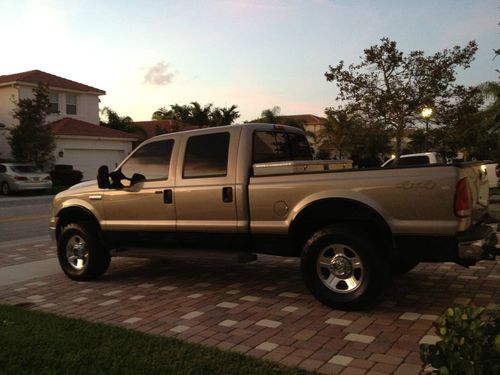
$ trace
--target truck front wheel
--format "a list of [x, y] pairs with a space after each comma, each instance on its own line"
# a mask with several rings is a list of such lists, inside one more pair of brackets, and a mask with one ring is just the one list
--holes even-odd
[[301, 265], [304, 281], [311, 292], [317, 299], [329, 307], [346, 310], [363, 308], [372, 303], [379, 294], [387, 274], [387, 266], [377, 254], [372, 242], [365, 238], [363, 233], [358, 232], [348, 227], [332, 225], [323, 228], [312, 235], [306, 243], [302, 252]]
[[62, 269], [67, 276], [72, 279], [78, 281], [83, 281], [95, 279], [103, 275], [108, 269], [110, 262], [110, 257], [109, 252], [102, 248], [98, 233], [92, 223], [73, 223], [69, 224], [63, 228], [58, 241], [58, 258]]

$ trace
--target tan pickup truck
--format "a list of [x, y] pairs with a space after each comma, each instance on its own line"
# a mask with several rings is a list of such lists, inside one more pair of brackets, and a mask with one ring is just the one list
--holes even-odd
[[244, 124], [161, 135], [145, 141], [110, 174], [105, 166], [100, 168], [97, 180], [81, 183], [57, 195], [54, 199], [50, 228], [58, 243], [58, 256], [63, 271], [73, 280], [87, 280], [99, 277], [106, 272], [113, 254], [154, 253], [174, 251], [225, 252], [243, 254], [242, 259], [254, 259], [254, 252], [300, 258], [304, 282], [318, 300], [332, 307], [344, 309], [360, 308], [370, 303], [379, 293], [388, 274], [407, 272], [421, 261], [453, 261], [467, 267], [482, 259], [493, 259], [498, 251], [497, 223], [487, 215], [488, 197], [488, 182], [481, 163], [363, 169], [352, 169], [349, 161], [312, 161], [310, 147], [302, 131], [291, 127], [266, 124]]

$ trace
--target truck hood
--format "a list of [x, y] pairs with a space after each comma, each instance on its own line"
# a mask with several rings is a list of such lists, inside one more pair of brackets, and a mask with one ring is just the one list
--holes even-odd
[[84, 188], [91, 186], [94, 186], [96, 190], [97, 188], [98, 190], [97, 181], [98, 180], [91, 180], [89, 181], [85, 181], [74, 185], [67, 189], [70, 190]]

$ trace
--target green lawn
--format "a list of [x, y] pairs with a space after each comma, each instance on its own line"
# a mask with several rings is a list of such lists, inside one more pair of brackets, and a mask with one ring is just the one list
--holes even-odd
[[182, 342], [176, 339], [149, 335], [122, 328], [91, 323], [80, 320], [66, 318], [16, 307], [0, 305], [0, 374], [138, 374], [306, 374], [305, 371], [283, 367], [273, 363], [248, 357], [237, 353], [227, 352], [212, 348]]

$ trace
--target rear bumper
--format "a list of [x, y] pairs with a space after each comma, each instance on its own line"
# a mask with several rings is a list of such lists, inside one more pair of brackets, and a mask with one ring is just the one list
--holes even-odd
[[12, 191], [36, 190], [41, 190], [48, 189], [52, 188], [52, 183], [51, 181], [29, 182], [21, 182], [18, 181], [14, 182], [9, 182], [9, 186]]
[[498, 232], [498, 224], [495, 220], [490, 222], [484, 222], [473, 226], [466, 231], [462, 233], [457, 237], [458, 245], [458, 258], [462, 260], [468, 260], [477, 261], [483, 259], [494, 259], [496, 255], [500, 255], [500, 232]]

